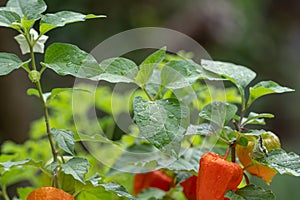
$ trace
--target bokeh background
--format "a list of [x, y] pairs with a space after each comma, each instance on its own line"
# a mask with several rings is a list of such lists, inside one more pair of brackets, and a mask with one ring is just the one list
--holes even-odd
[[[55, 41], [71, 43], [76, 44], [86, 51], [91, 51], [97, 44], [111, 36], [125, 30], [141, 27], [164, 27], [179, 31], [191, 37], [197, 41], [204, 47], [214, 60], [227, 61], [247, 66], [254, 70], [258, 75], [254, 82], [262, 80], [273, 80], [283, 85], [294, 88], [297, 92], [280, 95], [272, 95], [256, 102], [252, 109], [258, 112], [272, 112], [277, 118], [268, 121], [267, 128], [279, 135], [284, 148], [288, 151], [293, 151], [300, 154], [300, 137], [299, 132], [300, 112], [300, 65], [300, 0], [294, 0], [194, 0], [142, 0], [138, 1], [132, 0], [46, 0], [48, 7], [48, 12], [56, 12], [62, 10], [71, 10], [86, 13], [106, 14], [107, 18], [69, 25], [63, 28], [53, 30], [48, 34], [50, 38], [47, 43], [48, 45]], [[31, 121], [41, 117], [41, 109], [38, 101], [26, 95], [26, 89], [32, 86], [23, 70], [18, 70], [5, 77], [0, 77], [0, 143], [6, 140], [13, 140], [20, 143], [26, 140]], [[300, 195], [299, 187], [300, 179], [287, 176], [277, 176], [271, 184], [270, 188], [276, 193], [279, 200], [288, 199], [297, 199]], [[13, 38], [17, 33], [10, 29], [0, 28], [0, 51], [11, 52], [15, 53], [22, 57], [17, 44]], [[47, 91], [54, 87], [72, 87], [74, 80], [70, 77], [59, 77], [49, 71], [44, 76], [43, 83]], [[6, 1], [0, 0], [0, 6], [5, 5]], [[257, 180], [259, 185], [265, 184]]]

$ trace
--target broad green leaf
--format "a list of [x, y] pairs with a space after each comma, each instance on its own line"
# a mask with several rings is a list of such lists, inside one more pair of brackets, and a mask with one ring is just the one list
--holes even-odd
[[162, 190], [155, 188], [149, 188], [144, 190], [137, 196], [137, 200], [156, 200], [163, 199], [163, 198], [166, 194], [166, 192]]
[[275, 200], [276, 198], [274, 194], [269, 190], [265, 190], [262, 188], [252, 184], [250, 184], [236, 191], [235, 193], [231, 191], [227, 192], [225, 196], [230, 198], [230, 200], [262, 200], [260, 199], [267, 200]]
[[202, 67], [207, 70], [211, 72], [215, 73], [221, 76], [222, 77], [227, 79], [236, 85], [240, 89], [245, 89], [246, 87], [256, 76], [255, 72], [243, 66], [237, 65], [230, 63], [217, 61], [203, 60], [201, 62]]
[[0, 156], [0, 163], [3, 162], [11, 161], [12, 160], [16, 158], [18, 156], [16, 155], [10, 154], [6, 154], [2, 153]]
[[110, 182], [108, 183], [99, 184], [99, 186], [103, 187], [106, 191], [113, 192], [118, 196], [121, 197], [125, 197], [129, 199], [133, 200], [136, 198], [134, 197], [128, 193], [128, 191], [122, 186], [116, 183]]
[[198, 72], [199, 65], [190, 60], [172, 60], [167, 63], [166, 63], [161, 72], [161, 83], [164, 87], [172, 89], [178, 89], [186, 87], [191, 85], [197, 80], [201, 77], [201, 75], [199, 71]]
[[18, 25], [17, 27], [16, 23], [20, 23], [21, 22], [21, 18], [20, 17], [17, 13], [9, 11], [4, 10], [0, 10], [0, 26], [14, 28], [14, 29], [18, 29]]
[[21, 166], [25, 164], [27, 164], [31, 161], [30, 159], [26, 159], [26, 160], [11, 162], [13, 161], [2, 162], [1, 161], [0, 166], [2, 166], [4, 171], [8, 171], [13, 167], [17, 166]]
[[[175, 161], [175, 159], [168, 156], [160, 151], [152, 145], [148, 143], [144, 144], [134, 144], [125, 149], [113, 165], [112, 168], [107, 175], [111, 176], [112, 175], [120, 173], [122, 171], [124, 171], [132, 173], [142, 173], [147, 172], [155, 168], [161, 168]], [[117, 169], [119, 170], [114, 170]]]
[[199, 78], [212, 81], [224, 81], [228, 79], [224, 78], [223, 78], [219, 76], [219, 75], [212, 72], [204, 69], [205, 68], [203, 68], [198, 71], [201, 73], [201, 77]]
[[203, 108], [199, 114], [200, 117], [206, 120], [210, 121], [214, 123], [220, 127], [223, 127], [233, 118], [237, 111], [238, 110], [236, 106], [233, 104], [225, 102], [217, 101], [215, 101], [207, 105]]
[[35, 169], [24, 167], [20, 166], [18, 167], [14, 167], [2, 174], [0, 174], [0, 184], [9, 186], [12, 185], [19, 183], [22, 181], [31, 180], [34, 175], [40, 171]]
[[198, 173], [199, 165], [199, 161], [203, 153], [204, 153], [202, 148], [197, 147], [193, 147], [195, 148], [188, 148], [183, 151], [183, 153], [178, 160], [177, 160], [167, 167], [169, 170], [176, 171], [189, 171], [194, 173]]
[[269, 154], [267, 158], [266, 156], [266, 160], [268, 163], [269, 167], [270, 167], [276, 170], [281, 174], [287, 174], [295, 176], [300, 176], [300, 156], [297, 154], [293, 152], [288, 153], [281, 149], [277, 150], [275, 150], [269, 151]]
[[166, 47], [164, 47], [156, 51], [145, 59], [140, 65], [140, 68], [138, 73], [136, 77], [136, 82], [141, 85], [145, 85], [151, 76], [153, 72], [153, 69], [158, 65], [165, 59], [166, 53]]
[[132, 61], [128, 59], [120, 57], [115, 57], [117, 58], [112, 58], [104, 60], [100, 64], [101, 69], [104, 73], [101, 74], [96, 77], [93, 78], [93, 80], [104, 80], [113, 83], [123, 82], [128, 83], [135, 82], [135, 78], [138, 72], [138, 68], [136, 64]]
[[274, 115], [272, 114], [267, 113], [263, 113], [257, 114], [259, 113], [250, 112], [248, 116], [248, 117], [243, 119], [242, 125], [253, 124], [265, 125], [264, 117], [265, 118], [274, 118]]
[[215, 128], [210, 124], [206, 123], [203, 123], [199, 125], [190, 125], [187, 130], [186, 135], [210, 135], [216, 132]]
[[84, 176], [88, 171], [89, 166], [89, 162], [86, 159], [82, 158], [75, 157], [65, 162], [67, 163], [62, 164], [62, 169], [65, 174], [69, 174], [73, 176], [74, 178], [75, 179], [83, 183], [85, 182], [84, 177]]
[[22, 62], [16, 55], [9, 53], [2, 53], [1, 51], [0, 56], [0, 76], [6, 75], [13, 71], [14, 70], [19, 68], [26, 64], [31, 60], [25, 61], [27, 62]]
[[113, 200], [124, 199], [134, 200], [137, 199], [127, 192], [120, 191], [106, 190], [106, 188], [99, 186], [97, 187], [91, 187], [87, 189], [83, 189], [79, 191], [81, 192], [76, 196], [76, 200], [82, 200], [99, 199], [115, 199]]
[[0, 162], [0, 166], [2, 166], [4, 170], [5, 171], [9, 171], [12, 167], [19, 166], [30, 166], [41, 167], [41, 162], [36, 162], [31, 159], [25, 159], [27, 160], [18, 161], [14, 161]]
[[93, 56], [87, 53], [80, 49], [76, 46], [70, 44], [58, 43], [54, 43], [48, 47], [45, 54], [45, 58], [44, 63], [40, 63], [44, 66], [53, 70], [60, 75], [72, 75], [79, 78], [86, 78], [91, 79], [96, 76], [102, 73], [103, 71]]
[[21, 200], [26, 200], [28, 195], [30, 195], [28, 194], [36, 188], [30, 187], [19, 187], [18, 189], [17, 187], [18, 196], [19, 196]]
[[181, 141], [187, 128], [189, 124], [189, 109], [186, 105], [182, 104], [176, 99], [168, 99], [153, 101], [149, 101], [145, 100], [140, 97], [136, 97], [133, 104], [134, 110], [134, 119], [138, 126], [140, 130], [140, 135], [145, 138], [157, 148], [164, 152], [167, 152], [174, 156], [178, 154], [181, 145]]
[[247, 138], [242, 136], [242, 138], [241, 136], [238, 142], [239, 145], [244, 146], [246, 146], [244, 147], [248, 146], [248, 139]]
[[89, 14], [87, 15], [75, 12], [69, 11], [63, 11], [52, 14], [46, 14], [43, 16], [42, 17], [40, 23], [40, 33], [43, 34], [53, 29], [58, 27], [62, 27], [66, 25], [66, 24], [83, 21], [89, 19], [105, 17], [107, 16], [103, 15], [97, 15]]
[[[76, 88], [55, 88], [51, 90], [51, 92], [44, 93], [43, 96], [43, 97], [47, 104], [49, 104], [51, 101], [52, 100], [56, 97], [62, 93], [67, 92], [71, 93], [76, 91], [77, 92], [89, 92], [88, 90]], [[32, 91], [33, 93], [35, 92], [33, 91]]]
[[76, 200], [81, 200], [104, 199], [112, 199], [116, 198], [117, 200], [117, 197], [112, 195], [111, 193], [107, 192], [102, 188], [96, 187], [97, 188], [93, 188], [85, 190], [80, 190], [80, 193], [76, 196]]
[[[43, 93], [43, 95], [42, 95], [47, 104], [49, 104], [52, 99], [53, 99], [60, 94], [64, 92], [73, 92], [74, 90], [77, 91], [86, 92], [90, 92], [87, 90], [76, 88], [55, 88], [50, 91], [52, 92]], [[35, 96], [40, 97], [38, 90], [34, 88], [30, 88], [27, 90], [27, 94], [30, 96]]]
[[84, 184], [76, 182], [75, 186], [75, 190], [80, 192], [78, 196], [76, 196], [76, 199], [82, 200], [91, 199], [126, 199], [135, 200], [135, 197], [134, 197], [130, 194], [128, 192], [123, 186], [113, 182], [103, 183], [102, 178], [97, 174], [85, 182], [87, 183], [85, 184]]
[[189, 173], [191, 172], [181, 171], [176, 171], [176, 176], [175, 181], [176, 179], [176, 184], [181, 183], [185, 181], [194, 175], [195, 174]]
[[225, 197], [229, 198], [231, 200], [247, 200], [245, 198], [235, 193], [231, 190], [229, 191], [225, 194]]
[[258, 83], [252, 87], [250, 87], [250, 96], [248, 102], [248, 107], [257, 99], [262, 96], [275, 93], [280, 93], [291, 92], [295, 90], [285, 87], [281, 86], [275, 82], [271, 81], [263, 81]]
[[74, 142], [75, 144], [74, 137], [74, 133], [70, 131], [66, 130], [60, 130], [52, 128], [51, 131], [51, 132], [53, 135], [53, 139], [56, 141], [59, 148], [72, 155], [74, 155]]
[[101, 135], [101, 134], [90, 135], [79, 133], [75, 133], [74, 136], [75, 141], [78, 142], [82, 141], [93, 142], [110, 143], [114, 143], [106, 137]]
[[32, 160], [33, 159], [25, 159], [27, 160], [18, 161], [14, 161], [0, 162], [0, 183], [10, 182], [11, 180], [9, 179], [18, 179], [18, 177], [14, 177], [15, 175], [19, 173], [21, 179], [25, 177], [21, 174], [21, 173], [25, 172], [24, 171], [23, 167], [27, 166], [31, 166], [36, 168], [39, 169], [46, 171], [41, 162], [37, 162]]
[[35, 20], [40, 18], [42, 13], [46, 10], [47, 6], [43, 0], [9, 0], [4, 8], [5, 10], [9, 10], [15, 12], [22, 17], [26, 16], [27, 19], [31, 20]]
[[266, 131], [262, 129], [260, 130], [251, 130], [248, 132], [244, 134], [246, 135], [255, 136], [259, 136], [266, 132]]

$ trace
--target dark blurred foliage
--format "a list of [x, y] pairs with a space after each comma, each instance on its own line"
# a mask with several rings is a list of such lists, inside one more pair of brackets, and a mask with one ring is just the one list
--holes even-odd
[[[252, 109], [258, 112], [271, 112], [275, 114], [276, 118], [268, 121], [268, 128], [279, 135], [286, 150], [300, 153], [298, 127], [300, 119], [300, 109], [298, 105], [300, 101], [300, 75], [299, 71], [300, 55], [300, 0], [294, 0], [204, 0], [145, 0], [141, 1], [131, 0], [124, 1], [120, 0], [47, 0], [48, 12], [54, 12], [62, 10], [70, 10], [87, 13], [107, 14], [107, 19], [92, 20], [85, 23], [72, 24], [66, 27], [54, 30], [48, 34], [50, 38], [47, 43], [48, 45], [55, 41], [72, 43], [87, 51], [92, 50], [98, 43], [115, 34], [133, 28], [148, 26], [163, 27], [174, 29], [186, 34], [198, 41], [208, 52], [214, 60], [227, 61], [250, 67], [259, 75], [255, 81], [263, 80], [273, 80], [283, 85], [296, 89], [296, 92], [287, 94], [270, 96], [256, 102]], [[25, 90], [32, 85], [26, 78], [26, 74], [21, 71], [16, 71], [6, 77], [0, 77], [0, 88], [1, 92], [0, 107], [1, 112], [0, 119], [0, 140], [12, 139], [19, 142], [25, 141], [31, 120], [40, 117], [41, 111], [38, 101], [31, 97], [27, 97]], [[16, 32], [0, 27], [0, 51], [14, 52], [21, 56], [17, 44], [12, 37]], [[72, 86], [73, 79], [69, 77], [60, 78], [49, 71], [44, 78], [43, 83], [47, 91], [53, 87]], [[279, 180], [275, 179], [274, 185], [292, 192], [293, 187], [288, 184], [283, 188]], [[5, 1], [1, 0], [0, 4], [4, 5]]]

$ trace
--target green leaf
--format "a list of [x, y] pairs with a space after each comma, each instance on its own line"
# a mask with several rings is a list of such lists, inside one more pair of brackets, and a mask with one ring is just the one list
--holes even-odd
[[75, 186], [75, 190], [79, 192], [79, 193], [76, 197], [76, 199], [82, 200], [91, 199], [127, 199], [133, 200], [137, 199], [130, 194], [129, 194], [125, 187], [114, 182], [102, 183], [101, 182], [102, 177], [101, 177], [97, 174], [85, 182], [87, 183], [85, 184], [84, 184], [76, 182]]
[[110, 143], [114, 143], [106, 137], [101, 135], [101, 134], [90, 135], [79, 133], [75, 133], [74, 138], [76, 142], [84, 141], [93, 142]]
[[252, 87], [250, 87], [250, 95], [247, 105], [248, 103], [248, 107], [257, 99], [262, 96], [275, 93], [280, 93], [291, 92], [295, 90], [285, 87], [281, 86], [275, 82], [271, 81], [263, 81], [258, 83]]
[[51, 132], [53, 135], [53, 139], [56, 141], [59, 148], [65, 151], [65, 152], [70, 154], [73, 155], [75, 154], [74, 149], [74, 142], [75, 144], [74, 137], [74, 133], [70, 131], [66, 130], [60, 130], [52, 128], [51, 131]]
[[245, 135], [254, 136], [259, 136], [266, 132], [266, 131], [262, 129], [260, 130], [250, 130], [249, 132], [245, 133]]
[[248, 139], [245, 137], [240, 137], [239, 141], [238, 142], [239, 145], [247, 147], [245, 146], [248, 146]]
[[[134, 144], [130, 146], [124, 151], [123, 152], [121, 156], [120, 155], [114, 164], [113, 164], [112, 168], [108, 174], [109, 176], [120, 173], [120, 171], [124, 171], [132, 173], [143, 173], [153, 169], [153, 168], [160, 167], [159, 164], [168, 163], [169, 163], [175, 160], [173, 158], [170, 162], [167, 157], [162, 152], [157, 149], [152, 145], [148, 143], [144, 144], [143, 143], [141, 144]], [[118, 169], [118, 172], [117, 170], [113, 169]]]
[[167, 63], [166, 63], [161, 72], [161, 83], [164, 87], [172, 89], [178, 89], [186, 87], [191, 85], [197, 80], [201, 77], [201, 75], [198, 70], [199, 66], [199, 65], [190, 60], [172, 60]]
[[158, 65], [165, 59], [166, 53], [166, 47], [164, 47], [156, 51], [146, 58], [140, 65], [140, 69], [136, 77], [136, 82], [141, 85], [145, 85], [151, 76], [153, 72], [153, 69]]
[[162, 190], [155, 188], [149, 188], [144, 190], [137, 196], [137, 200], [156, 200], [163, 199], [163, 198], [166, 194], [166, 192]]
[[228, 191], [225, 195], [225, 197], [230, 198], [230, 200], [247, 200], [245, 198], [237, 194], [230, 190], [231, 191]]
[[115, 198], [118, 199], [118, 197], [114, 196], [111, 195], [113, 194], [106, 192], [103, 188], [95, 187], [97, 188], [93, 188], [85, 190], [80, 190], [80, 193], [76, 196], [76, 200], [81, 200], [104, 199], [111, 199]]
[[197, 135], [195, 134], [204, 135], [210, 135], [216, 132], [217, 131], [211, 124], [205, 123], [203, 123], [199, 125], [190, 125], [187, 130], [186, 135]]
[[233, 83], [240, 89], [245, 89], [246, 87], [256, 76], [255, 72], [243, 66], [237, 65], [230, 63], [217, 61], [203, 60], [201, 62], [202, 67], [207, 70], [211, 72], [215, 73], [227, 79]]
[[103, 187], [106, 191], [110, 191], [116, 193], [117, 195], [117, 196], [121, 197], [125, 197], [129, 199], [136, 199], [131, 195], [130, 195], [126, 189], [127, 188], [125, 188], [121, 185], [117, 184], [113, 182], [108, 182], [110, 183], [99, 184], [99, 186]]
[[196, 147], [192, 148], [189, 148], [185, 150], [183, 155], [181, 155], [179, 159], [174, 162], [167, 167], [169, 170], [178, 171], [189, 171], [194, 173], [198, 173], [199, 165], [199, 161], [203, 153], [204, 153], [202, 148]]
[[9, 161], [5, 162], [1, 162], [0, 165], [1, 166], [4, 168], [4, 171], [9, 171], [10, 169], [11, 168], [17, 166], [21, 166], [30, 162], [31, 160], [29, 159], [27, 159], [25, 160], [13, 162]]
[[[33, 159], [24, 159], [26, 160], [18, 161], [14, 161], [0, 162], [0, 169], [3, 168], [3, 170], [0, 170], [1, 173], [0, 174], [2, 174], [6, 172], [12, 170], [10, 169], [14, 167], [29, 166], [33, 166], [37, 168], [43, 168], [41, 162], [37, 162], [32, 160]], [[1, 172], [2, 171], [4, 172]]]
[[150, 101], [144, 100], [140, 97], [136, 97], [133, 104], [134, 110], [134, 119], [138, 126], [140, 130], [140, 135], [145, 138], [157, 148], [164, 152], [168, 152], [172, 155], [177, 155], [180, 149], [182, 139], [187, 128], [189, 124], [189, 109], [186, 105], [182, 104], [176, 99], [167, 99], [154, 101]]
[[107, 59], [101, 62], [100, 65], [101, 68], [104, 73], [101, 74], [93, 79], [98, 81], [103, 80], [113, 83], [123, 82], [128, 83], [135, 82], [135, 78], [138, 72], [138, 68], [136, 64], [132, 61], [128, 59], [120, 57], [115, 57], [117, 58], [113, 58]]
[[287, 174], [295, 176], [300, 176], [300, 156], [297, 154], [293, 152], [288, 153], [281, 149], [279, 149], [270, 151], [268, 157], [266, 157], [266, 161], [268, 162], [268, 166], [276, 170], [281, 174]]
[[44, 63], [40, 63], [44, 66], [53, 70], [60, 75], [72, 75], [79, 78], [86, 78], [91, 79], [96, 76], [102, 73], [103, 71], [99, 66], [95, 58], [91, 55], [83, 51], [74, 45], [61, 43], [54, 43], [48, 47], [45, 54], [45, 58]]
[[13, 71], [14, 70], [19, 68], [31, 61], [29, 60], [25, 62], [21, 62], [23, 61], [19, 59], [18, 56], [15, 55], [10, 53], [2, 53], [1, 51], [0, 56], [0, 76], [6, 75]]
[[19, 23], [21, 22], [21, 18], [20, 17], [17, 13], [9, 11], [4, 10], [0, 10], [0, 26], [14, 28], [14, 29], [18, 29], [19, 27], [14, 23]]
[[85, 182], [84, 180], [84, 176], [88, 171], [89, 163], [86, 159], [82, 158], [75, 157], [65, 162], [67, 163], [62, 164], [63, 173], [72, 175], [74, 178], [75, 179], [83, 183]]
[[176, 176], [175, 178], [176, 182], [175, 182], [176, 184], [181, 183], [185, 181], [194, 175], [195, 174], [189, 173], [191, 172], [181, 171], [176, 171]]
[[66, 25], [67, 24], [71, 23], [84, 21], [88, 19], [98, 18], [107, 17], [104, 15], [97, 15], [89, 14], [87, 15], [75, 12], [69, 11], [63, 11], [52, 14], [47, 14], [42, 17], [40, 23], [40, 33], [43, 34], [53, 29], [58, 27], [62, 27]]
[[256, 200], [260, 199], [267, 200], [275, 200], [276, 198], [274, 194], [269, 190], [265, 190], [262, 188], [252, 184], [250, 184], [236, 191], [235, 193], [231, 191], [227, 192], [225, 196], [230, 198], [230, 200]]
[[[90, 92], [88, 91], [83, 89], [75, 88], [55, 88], [50, 91], [52, 92], [43, 93], [43, 95], [42, 95], [47, 104], [49, 104], [51, 100], [55, 98], [58, 95], [64, 92], [73, 92], [75, 89], [75, 91]], [[27, 94], [30, 96], [35, 96], [40, 97], [38, 90], [34, 88], [30, 88], [27, 90]]]
[[26, 200], [28, 195], [29, 195], [30, 192], [34, 190], [34, 188], [32, 187], [21, 187], [17, 188], [18, 197], [19, 196], [21, 200]]
[[27, 90], [27, 95], [32, 96], [40, 97], [38, 90], [34, 88], [30, 88], [28, 89]]
[[259, 113], [250, 112], [248, 116], [248, 117], [243, 119], [242, 125], [253, 124], [265, 125], [264, 117], [265, 118], [274, 118], [274, 115], [272, 114], [267, 113], [263, 113], [257, 114]]
[[55, 88], [51, 90], [51, 92], [44, 93], [43, 96], [43, 97], [47, 104], [49, 104], [54, 98], [62, 93], [67, 92], [73, 93], [74, 92], [91, 92], [89, 91], [84, 89], [76, 88]]
[[233, 104], [225, 102], [217, 101], [215, 101], [207, 105], [203, 108], [199, 114], [200, 117], [206, 120], [210, 121], [214, 123], [220, 127], [223, 127], [233, 118], [237, 111], [238, 110], [236, 106]]
[[7, 3], [5, 8], [3, 9], [15, 12], [22, 17], [26, 16], [27, 19], [31, 20], [35, 20], [40, 18], [42, 13], [46, 10], [47, 6], [43, 0], [9, 0]]

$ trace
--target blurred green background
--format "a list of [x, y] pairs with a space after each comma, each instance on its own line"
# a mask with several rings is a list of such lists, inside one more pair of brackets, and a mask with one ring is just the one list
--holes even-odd
[[[300, 119], [300, 109], [299, 105], [300, 99], [300, 75], [299, 71], [300, 55], [300, 0], [294, 0], [198, 0], [144, 0], [140, 1], [132, 0], [46, 0], [48, 7], [48, 12], [56, 12], [62, 10], [70, 10], [87, 13], [107, 14], [107, 19], [92, 20], [85, 23], [73, 24], [50, 32], [47, 45], [55, 41], [72, 43], [87, 51], [91, 51], [97, 44], [115, 34], [129, 29], [149, 26], [170, 28], [181, 32], [191, 37], [197, 41], [204, 47], [214, 60], [227, 61], [247, 66], [259, 74], [255, 81], [264, 80], [273, 80], [283, 85], [294, 88], [297, 92], [270, 96], [256, 102], [252, 109], [258, 112], [270, 112], [275, 114], [276, 118], [268, 121], [267, 128], [279, 135], [285, 150], [300, 153], [298, 123]], [[20, 143], [26, 140], [31, 121], [41, 116], [41, 109], [37, 100], [26, 95], [26, 90], [31, 84], [22, 70], [18, 70], [5, 77], [0, 77], [0, 90], [1, 94], [0, 103], [0, 142], [10, 139]], [[280, 200], [286, 199], [293, 200], [299, 199], [300, 193], [297, 189], [300, 179], [287, 176], [277, 176], [270, 185]], [[12, 52], [21, 56], [16, 42], [13, 38], [17, 32], [0, 27], [0, 51]], [[73, 86], [73, 79], [69, 77], [59, 77], [48, 71], [45, 76], [43, 82], [47, 91], [52, 87]], [[1, 0], [0, 6], [5, 5], [6, 1]]]

